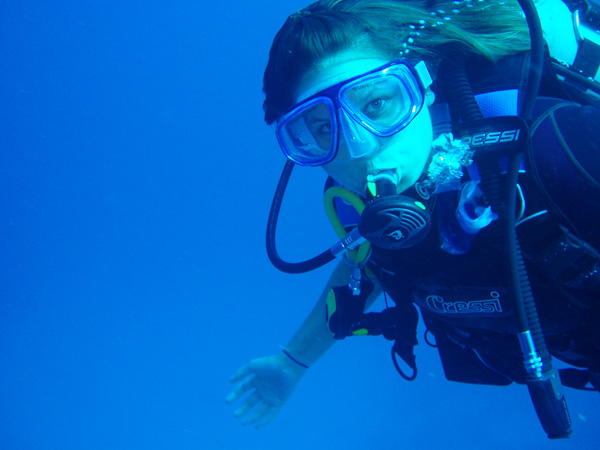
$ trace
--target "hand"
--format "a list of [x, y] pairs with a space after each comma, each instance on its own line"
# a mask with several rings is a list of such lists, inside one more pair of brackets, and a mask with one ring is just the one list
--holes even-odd
[[255, 428], [259, 429], [265, 426], [275, 417], [291, 394], [307, 369], [300, 366], [282, 353], [281, 354], [255, 359], [240, 369], [230, 378], [230, 382], [239, 384], [226, 396], [226, 402], [231, 404], [247, 393], [252, 392], [234, 412], [234, 416], [241, 419], [242, 425], [256, 424]]

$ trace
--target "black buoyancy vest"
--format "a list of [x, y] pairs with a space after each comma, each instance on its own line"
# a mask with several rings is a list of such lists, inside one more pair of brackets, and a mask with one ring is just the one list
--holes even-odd
[[[553, 259], [547, 256], [564, 247], [565, 232], [578, 237], [597, 247], [599, 243], [600, 191], [594, 170], [588, 171], [579, 162], [577, 155], [587, 154], [584, 149], [571, 149], [567, 143], [578, 141], [573, 136], [565, 136], [556, 115], [568, 111], [581, 114], [582, 107], [560, 97], [561, 92], [552, 92], [553, 83], [544, 83], [541, 94], [557, 97], [540, 97], [536, 106], [532, 140], [532, 151], [528, 158], [528, 173], [520, 177], [528, 211], [546, 213], [519, 226], [517, 230], [527, 263], [534, 295], [550, 351], [568, 362], [597, 367], [600, 362], [600, 330], [600, 311], [597, 289], [567, 286], [578, 278], [575, 273], [566, 278], [565, 270], [551, 270], [547, 264], [556, 265], [560, 257]], [[381, 283], [396, 303], [414, 302], [419, 306], [427, 326], [435, 335], [445, 367], [452, 359], [461, 361], [462, 368], [446, 369], [448, 378], [460, 381], [506, 384], [507, 377], [519, 381], [525, 376], [519, 368], [520, 351], [515, 336], [517, 329], [510, 290], [507, 286], [506, 254], [503, 242], [485, 229], [477, 236], [470, 251], [463, 255], [450, 255], [440, 249], [440, 226], [434, 215], [433, 225], [428, 237], [415, 247], [396, 251], [373, 249], [371, 264]], [[518, 55], [499, 63], [497, 67], [477, 65], [477, 70], [472, 69], [472, 86], [485, 116], [515, 115], [524, 56]], [[588, 130], [591, 149], [600, 141], [596, 130]], [[456, 193], [438, 195], [438, 209]], [[588, 259], [580, 270], [593, 270], [594, 262]], [[582, 112], [589, 118], [599, 114], [596, 109]], [[469, 358], [473, 367], [469, 374], [465, 369]], [[489, 365], [501, 369], [502, 376], [496, 376], [498, 371], [490, 369]], [[582, 342], [572, 344], [574, 335]], [[571, 257], [582, 259], [581, 254]], [[572, 267], [574, 260], [565, 265]]]

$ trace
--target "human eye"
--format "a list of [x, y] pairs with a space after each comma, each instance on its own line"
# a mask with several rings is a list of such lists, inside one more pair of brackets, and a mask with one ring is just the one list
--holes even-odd
[[322, 149], [328, 149], [330, 146], [332, 131], [332, 127], [331, 122], [328, 118], [327, 120], [317, 120], [311, 121], [308, 125], [308, 129], [314, 140], [317, 145]]
[[326, 105], [320, 103], [303, 112], [303, 116], [310, 131], [313, 136], [323, 136], [331, 134], [331, 119], [329, 110]]
[[319, 135], [323, 136], [327, 135], [327, 136], [331, 134], [331, 125], [330, 121], [325, 121], [327, 122], [323, 122], [317, 126], [315, 132]]
[[328, 117], [327, 119], [312, 120], [307, 124], [310, 132], [315, 138], [319, 138], [326, 137], [331, 135], [331, 122]]
[[389, 98], [380, 97], [367, 102], [362, 109], [362, 111], [366, 116], [370, 118], [374, 118], [378, 117], [382, 114], [384, 114], [387, 109], [390, 105]]
[[379, 79], [371, 80], [352, 86], [345, 94], [348, 101], [347, 105], [351, 108], [360, 113], [366, 118], [373, 120], [388, 120], [387, 116], [395, 114], [396, 110], [401, 107], [401, 97], [397, 80], [391, 76]]

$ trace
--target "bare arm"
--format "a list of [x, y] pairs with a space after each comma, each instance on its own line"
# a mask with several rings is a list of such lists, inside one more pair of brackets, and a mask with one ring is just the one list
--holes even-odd
[[[333, 287], [348, 284], [352, 272], [352, 268], [342, 260], [335, 269], [319, 298], [317, 303], [303, 324], [293, 337], [286, 347], [286, 350], [297, 360], [309, 366], [315, 363], [335, 342], [327, 326], [325, 305], [329, 290]], [[375, 282], [375, 288], [368, 298], [366, 304], [368, 309], [381, 293], [381, 288], [377, 282]]]
[[[325, 303], [331, 287], [348, 284], [353, 269], [342, 260], [335, 269], [317, 303], [303, 324], [285, 348], [291, 358], [282, 352], [269, 356], [252, 360], [233, 375], [230, 381], [237, 384], [226, 398], [227, 403], [232, 403], [249, 394], [238, 408], [234, 411], [234, 415], [245, 425], [255, 424], [256, 428], [261, 428], [268, 424], [278, 413], [291, 394], [309, 366], [315, 363], [335, 342], [327, 326]], [[382, 290], [376, 282], [375, 288], [367, 300], [366, 307], [370, 306]]]

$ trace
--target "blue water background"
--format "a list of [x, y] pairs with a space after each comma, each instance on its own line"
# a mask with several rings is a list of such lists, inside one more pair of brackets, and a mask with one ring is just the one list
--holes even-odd
[[[230, 374], [251, 358], [273, 353], [291, 337], [311, 308], [332, 267], [304, 275], [285, 275], [270, 266], [263, 246], [266, 219], [283, 160], [271, 131], [262, 121], [262, 76], [271, 40], [287, 15], [305, 4], [297, 0], [248, 2], [158, 1], [49, 2], [32, 0], [0, 2], [0, 448], [12, 450], [79, 449], [466, 449], [596, 449], [600, 440], [599, 395], [567, 390], [575, 431], [570, 441], [548, 441], [544, 435], [524, 387], [494, 388], [446, 382], [436, 352], [422, 343], [416, 350], [421, 376], [411, 384], [397, 376], [389, 358], [390, 343], [378, 338], [352, 339], [339, 344], [309, 371], [280, 415], [263, 431], [240, 425], [224, 402]], [[334, 239], [321, 208], [322, 171], [301, 169], [294, 176], [281, 214], [280, 245], [283, 256], [295, 260], [312, 256], [330, 245]]]

